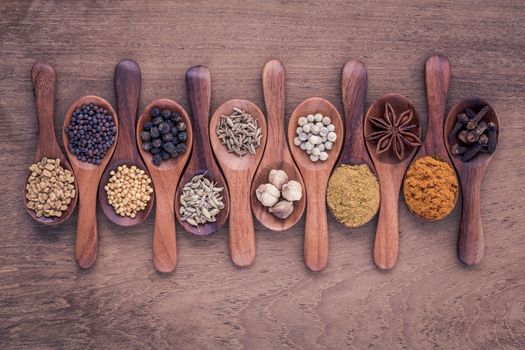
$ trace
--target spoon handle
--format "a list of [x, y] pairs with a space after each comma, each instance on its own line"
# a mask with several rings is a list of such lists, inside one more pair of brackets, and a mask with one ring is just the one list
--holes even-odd
[[58, 145], [54, 129], [55, 100], [56, 98], [56, 77], [54, 69], [51, 65], [44, 63], [36, 63], [33, 67], [31, 73], [36, 110], [38, 121], [39, 135], [38, 146], [35, 158], [40, 159], [43, 155], [56, 156], [62, 154]]
[[427, 98], [428, 113], [429, 117], [428, 122], [428, 128], [424, 142], [424, 147], [427, 154], [438, 154], [444, 157], [447, 153], [444, 143], [443, 132], [443, 128], [448, 90], [449, 89], [451, 74], [450, 62], [446, 57], [440, 56], [432, 56], [426, 60], [425, 71], [425, 78]]
[[174, 203], [173, 190], [170, 191], [166, 190], [164, 191], [157, 191], [156, 212], [154, 233], [153, 242], [153, 253], [154, 265], [157, 271], [164, 272], [170, 272], [175, 269], [177, 262], [176, 229], [174, 215]]
[[483, 173], [482, 168], [471, 168], [466, 176], [460, 177], [462, 186], [463, 200], [463, 204], [459, 232], [458, 251], [458, 255], [461, 261], [468, 265], [476, 264], [480, 262], [484, 254], [484, 236], [481, 218], [480, 205], [480, 184]]
[[230, 205], [229, 228], [229, 242], [232, 261], [238, 266], [247, 266], [251, 265], [255, 258], [256, 252], [254, 225], [250, 203], [250, 192], [251, 178], [248, 171], [239, 171], [232, 174], [229, 179], [230, 199], [231, 197]]
[[76, 247], [75, 251], [77, 263], [81, 267], [86, 269], [91, 267], [95, 263], [97, 255], [98, 247], [97, 217], [96, 213], [97, 193], [99, 177], [89, 171], [85, 172], [80, 169], [77, 174], [79, 194], [79, 207], [77, 224]]
[[380, 176], [380, 191], [381, 199], [380, 208], [376, 232], [374, 251], [374, 260], [376, 265], [381, 269], [391, 269], [395, 264], [397, 260], [399, 235], [398, 228], [398, 206], [400, 186], [401, 179], [397, 180], [393, 178], [383, 180]]
[[346, 63], [343, 69], [342, 78], [342, 94], [345, 116], [345, 123], [346, 123], [344, 144], [339, 162], [342, 163], [360, 163], [365, 160], [370, 166], [371, 162], [365, 144], [363, 128], [364, 112], [367, 84], [367, 72], [363, 63], [355, 60], [351, 60]]
[[267, 116], [268, 131], [267, 140], [272, 140], [267, 145], [266, 151], [275, 157], [282, 152], [287, 146], [285, 130], [284, 126], [285, 122], [284, 110], [285, 106], [285, 73], [284, 68], [281, 62], [277, 60], [271, 60], [265, 64], [263, 70], [262, 81], [264, 98]]
[[309, 269], [313, 271], [319, 271], [323, 270], [327, 263], [328, 259], [328, 225], [327, 220], [325, 195], [327, 188], [327, 181], [324, 176], [310, 176], [306, 189], [314, 189], [314, 193], [307, 193], [307, 201], [305, 227], [304, 250], [304, 256], [305, 262]]
[[209, 114], [211, 103], [211, 75], [209, 69], [204, 66], [196, 66], [189, 68], [186, 74], [186, 81], [188, 98], [191, 111], [190, 117], [193, 125], [193, 153], [197, 152], [198, 156], [192, 156], [190, 161], [194, 170], [199, 169], [207, 169], [206, 159], [213, 160], [213, 157], [211, 149], [208, 128], [209, 130]]
[[136, 146], [136, 136], [135, 132], [137, 117], [137, 113], [141, 82], [141, 73], [140, 68], [136, 62], [127, 59], [119, 62], [115, 68], [114, 81], [117, 106], [117, 112], [119, 120], [119, 131], [117, 145], [113, 156], [115, 160], [130, 159], [140, 160]]

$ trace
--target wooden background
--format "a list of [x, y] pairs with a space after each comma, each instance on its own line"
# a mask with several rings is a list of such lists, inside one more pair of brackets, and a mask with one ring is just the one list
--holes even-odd
[[[101, 1], [2, 1], [0, 7], [0, 235], [0, 349], [240, 349], [368, 349], [525, 349], [525, 242], [524, 189], [525, 7], [522, 1], [363, 1], [350, 3], [342, 1], [213, 1], [207, 2]], [[235, 268], [228, 257], [226, 228], [209, 238], [198, 238], [179, 231], [179, 264], [175, 273], [163, 276], [154, 271], [151, 261], [153, 214], [143, 226], [123, 230], [108, 222], [99, 210], [100, 250], [97, 265], [90, 271], [79, 271], [73, 257], [76, 215], [61, 227], [51, 228], [36, 225], [25, 211], [21, 195], [27, 167], [31, 164], [37, 138], [36, 121], [29, 69], [38, 61], [47, 61], [55, 67], [58, 79], [56, 132], [70, 103], [84, 94], [98, 94], [114, 104], [113, 71], [118, 60], [131, 57], [142, 66], [141, 111], [150, 100], [167, 96], [187, 106], [184, 78], [185, 70], [196, 63], [208, 65], [212, 73], [212, 111], [228, 98], [248, 98], [263, 108], [261, 81], [262, 64], [273, 57], [283, 61], [287, 74], [287, 114], [303, 99], [316, 95], [329, 99], [341, 112], [340, 75], [345, 60], [358, 57], [367, 65], [369, 76], [367, 105], [386, 92], [399, 92], [411, 98], [426, 123], [426, 104], [423, 77], [424, 60], [434, 52], [449, 56], [453, 73], [447, 108], [463, 97], [474, 94], [486, 97], [498, 111], [502, 125], [501, 142], [483, 183], [481, 204], [486, 235], [486, 255], [481, 265], [467, 269], [455, 258], [460, 202], [450, 218], [437, 223], [420, 222], [400, 205], [400, 258], [394, 270], [382, 273], [373, 266], [372, 253], [375, 223], [350, 232], [330, 220], [330, 261], [324, 272], [311, 274], [303, 265], [302, 250], [304, 220], [285, 233], [272, 233], [256, 225], [258, 254], [254, 266], [244, 269]]]

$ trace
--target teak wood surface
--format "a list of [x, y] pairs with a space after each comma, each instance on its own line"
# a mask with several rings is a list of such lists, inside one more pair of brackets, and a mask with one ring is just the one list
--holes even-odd
[[[6, 1], [0, 1], [0, 181], [0, 349], [379, 349], [522, 350], [525, 346], [525, 201], [523, 179], [525, 172], [525, 98], [525, 9], [521, 1], [420, 1], [279, 1], [237, 0], [152, 2], [148, 1]], [[462, 97], [483, 96], [499, 115], [501, 130], [499, 145], [480, 183], [478, 200], [484, 232], [485, 253], [480, 263], [469, 267], [458, 259], [457, 246], [462, 204], [461, 195], [453, 212], [442, 221], [428, 222], [413, 216], [399, 198], [399, 256], [396, 266], [387, 272], [375, 268], [372, 255], [377, 217], [360, 228], [349, 230], [327, 215], [330, 244], [329, 263], [322, 272], [311, 273], [303, 262], [304, 215], [294, 227], [281, 232], [270, 231], [255, 220], [257, 258], [249, 268], [238, 269], [229, 258], [228, 223], [213, 235], [202, 237], [189, 234], [177, 223], [177, 267], [173, 273], [160, 274], [151, 266], [154, 214], [141, 225], [124, 228], [112, 224], [98, 207], [99, 252], [96, 264], [87, 272], [78, 268], [73, 257], [78, 208], [64, 224], [48, 227], [35, 222], [25, 211], [22, 193], [38, 141], [38, 130], [30, 71], [36, 62], [46, 62], [54, 66], [57, 81], [55, 131], [60, 144], [65, 111], [79, 96], [94, 95], [104, 97], [116, 108], [113, 78], [116, 63], [127, 57], [136, 61], [143, 70], [139, 114], [153, 100], [164, 97], [174, 99], [190, 114], [184, 75], [189, 67], [201, 64], [209, 67], [213, 80], [210, 111], [233, 97], [253, 101], [265, 112], [261, 72], [266, 62], [277, 58], [286, 68], [285, 117], [304, 99], [317, 94], [332, 102], [342, 115], [341, 71], [350, 58], [364, 62], [368, 73], [365, 113], [372, 102], [391, 90], [410, 98], [420, 116], [424, 135], [428, 118], [424, 71], [426, 59], [436, 54], [448, 57], [452, 70], [445, 115]]]
[[[262, 76], [262, 82], [266, 111], [267, 129], [266, 148], [256, 172], [251, 187], [251, 208], [254, 215], [263, 226], [275, 231], [283, 231], [288, 229], [297, 223], [304, 213], [306, 201], [306, 192], [301, 174], [294, 161], [290, 152], [286, 131], [285, 114], [285, 71], [282, 63], [277, 60], [271, 60], [264, 65]], [[276, 217], [263, 206], [257, 198], [255, 193], [258, 187], [269, 182], [269, 174], [272, 169], [281, 170], [285, 171], [288, 176], [289, 181], [293, 180], [299, 182], [303, 189], [303, 195], [301, 199], [293, 203], [294, 209], [288, 218], [284, 219], [280, 219]]]
[[[149, 170], [154, 185], [156, 201], [155, 216], [155, 222], [152, 247], [153, 249], [153, 263], [156, 269], [160, 272], [170, 272], [175, 269], [177, 261], [176, 230], [174, 204], [175, 198], [175, 194], [180, 177], [192, 150], [193, 138], [192, 126], [187, 113], [178, 103], [168, 99], [158, 99], [149, 103], [140, 117], [137, 124], [136, 136], [138, 149], [144, 162]], [[185, 143], [187, 147], [186, 152], [168, 160], [163, 160], [159, 166], [153, 165], [153, 154], [142, 149], [143, 142], [140, 136], [143, 130], [145, 122], [151, 121], [150, 111], [155, 108], [162, 110], [167, 109], [173, 112], [178, 112], [181, 116], [183, 121], [186, 125], [187, 139]]]

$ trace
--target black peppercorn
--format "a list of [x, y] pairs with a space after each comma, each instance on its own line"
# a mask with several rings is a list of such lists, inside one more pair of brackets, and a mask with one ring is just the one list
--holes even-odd
[[160, 117], [156, 117], [152, 120], [153, 124], [157, 126], [161, 124], [164, 120], [162, 116], [158, 116]]
[[186, 126], [184, 122], [179, 122], [177, 125], [178, 130], [182, 131], [186, 130]]
[[150, 150], [151, 153], [154, 154], [160, 153], [160, 151], [161, 151], [159, 147], [156, 147], [152, 146]]
[[159, 138], [155, 138], [157, 139], [153, 139], [152, 144], [155, 148], [156, 147], [160, 148], [162, 145], [162, 140]]
[[157, 117], [160, 115], [160, 109], [157, 107], [155, 107], [151, 110], [150, 115], [152, 118]]
[[173, 134], [171, 133], [167, 133], [161, 136], [162, 140], [162, 141], [167, 142], [172, 141], [173, 137]]
[[161, 123], [159, 126], [159, 130], [161, 134], [165, 134], [169, 132], [170, 132], [171, 128], [170, 127], [167, 123]]
[[153, 126], [150, 130], [151, 137], [154, 138], [158, 138], [160, 136], [160, 132], [158, 128], [159, 127]]
[[143, 141], [147, 141], [151, 140], [151, 136], [150, 132], [146, 131], [144, 131], [141, 133], [141, 137]]
[[187, 139], [187, 133], [185, 132], [180, 132], [177, 136], [179, 141], [186, 141]]
[[176, 151], [181, 154], [184, 154], [186, 151], [186, 145], [182, 143], [179, 143], [176, 147]]
[[159, 166], [160, 165], [162, 161], [162, 157], [160, 153], [158, 153], [153, 156], [153, 164], [157, 166]]
[[170, 159], [171, 155], [171, 154], [165, 151], [162, 151], [161, 154], [162, 160], [166, 160]]
[[164, 117], [166, 119], [168, 119], [170, 117], [171, 113], [171, 111], [167, 109], [166, 109], [164, 110], [163, 110], [161, 114], [163, 118]]
[[147, 151], [151, 150], [152, 146], [152, 144], [148, 142], [144, 142], [142, 145], [142, 149], [145, 151]]
[[149, 131], [153, 125], [152, 122], [145, 122], [143, 128], [145, 131]]
[[169, 142], [166, 143], [162, 146], [166, 152], [172, 153], [175, 149], [175, 145], [173, 143]]

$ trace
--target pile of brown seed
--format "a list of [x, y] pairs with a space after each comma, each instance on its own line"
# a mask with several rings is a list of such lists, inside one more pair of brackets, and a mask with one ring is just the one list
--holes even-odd
[[262, 137], [262, 131], [258, 124], [257, 120], [244, 110], [234, 107], [232, 113], [229, 115], [221, 115], [219, 123], [217, 124], [216, 133], [222, 144], [227, 148], [230, 153], [235, 153], [241, 157], [247, 154], [255, 154], [255, 150], [260, 146]]
[[74, 177], [72, 172], [62, 167], [59, 159], [48, 159], [45, 157], [38, 162], [32, 165], [29, 169], [31, 172], [26, 187], [27, 208], [35, 211], [37, 217], [61, 217], [62, 213], [67, 210], [70, 203], [75, 196]]
[[202, 224], [216, 221], [216, 216], [224, 207], [223, 199], [222, 195], [223, 187], [216, 187], [217, 183], [210, 180], [204, 174], [193, 176], [191, 181], [185, 184], [180, 199], [180, 207], [179, 212], [181, 216], [181, 221], [184, 221], [193, 226], [197, 227]]

